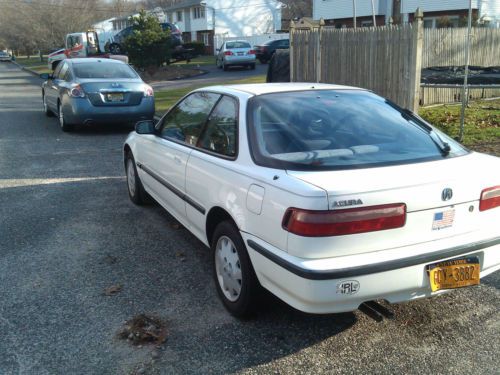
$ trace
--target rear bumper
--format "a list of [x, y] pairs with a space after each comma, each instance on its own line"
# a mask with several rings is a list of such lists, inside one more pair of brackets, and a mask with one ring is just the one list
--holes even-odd
[[142, 120], [152, 120], [155, 112], [154, 97], [144, 97], [139, 105], [133, 106], [116, 106], [102, 107], [92, 105], [87, 98], [82, 98], [70, 99], [62, 103], [66, 121], [70, 124], [132, 124]]
[[255, 55], [247, 55], [243, 56], [225, 56], [224, 61], [225, 65], [229, 66], [230, 65], [245, 65], [255, 63], [256, 60]]
[[[302, 311], [312, 313], [336, 313], [356, 310], [364, 302], [377, 299], [384, 299], [391, 303], [396, 303], [439, 294], [444, 291], [432, 292], [426, 268], [429, 264], [466, 255], [477, 256], [481, 262], [481, 278], [500, 269], [500, 237], [461, 245], [451, 246], [447, 248], [403, 258], [384, 260], [376, 263], [362, 264], [351, 263], [349, 266], [331, 267], [332, 264], [345, 264], [345, 257], [315, 260], [294, 257], [246, 233], [241, 233], [246, 243], [251, 260], [259, 280], [264, 287], [292, 306]], [[356, 293], [344, 294], [338, 289], [340, 285], [350, 281], [355, 282], [359, 287]]]

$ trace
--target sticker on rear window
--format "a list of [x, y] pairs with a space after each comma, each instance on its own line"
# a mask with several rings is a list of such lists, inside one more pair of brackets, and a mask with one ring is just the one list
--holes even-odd
[[450, 227], [453, 225], [455, 210], [451, 209], [449, 210], [434, 213], [433, 221], [432, 226], [432, 230], [438, 230]]

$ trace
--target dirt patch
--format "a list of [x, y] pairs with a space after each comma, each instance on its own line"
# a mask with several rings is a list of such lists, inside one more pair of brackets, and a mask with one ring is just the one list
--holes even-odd
[[143, 314], [136, 316], [127, 322], [124, 328], [117, 334], [120, 339], [126, 340], [134, 345], [154, 344], [159, 345], [166, 341], [167, 335], [167, 331], [166, 324], [161, 319], [154, 317], [150, 317]]
[[205, 72], [199, 69], [185, 68], [173, 65], [170, 65], [161, 67], [155, 72], [147, 72], [149, 71], [139, 72], [141, 77], [144, 81], [148, 83], [152, 83], [162, 81], [179, 79], [192, 77], [203, 73]]

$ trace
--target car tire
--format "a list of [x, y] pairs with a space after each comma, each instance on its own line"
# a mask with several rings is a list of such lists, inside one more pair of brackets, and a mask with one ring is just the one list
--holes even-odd
[[58, 103], [58, 118], [61, 130], [64, 132], [69, 132], [73, 130], [74, 128], [74, 126], [70, 124], [69, 125], [65, 119], [64, 112], [62, 108], [60, 103]]
[[228, 67], [223, 61], [222, 65], [222, 69], [225, 71], [229, 70], [228, 69]]
[[264, 58], [259, 58], [260, 63], [263, 64], [265, 64], [269, 61]]
[[221, 64], [220, 66], [219, 61], [220, 60], [216, 59], [216, 67], [219, 69], [221, 69]]
[[139, 205], [144, 205], [150, 203], [152, 200], [151, 196], [146, 192], [138, 175], [135, 160], [131, 152], [128, 152], [126, 156], [125, 164], [127, 184], [127, 188], [130, 199], [134, 204]]
[[45, 93], [42, 93], [42, 99], [43, 111], [47, 117], [52, 117], [53, 115], [52, 111], [49, 108], [47, 104], [46, 99]]
[[248, 317], [256, 311], [259, 294], [261, 288], [242, 238], [236, 226], [231, 221], [223, 221], [216, 226], [211, 246], [213, 261], [213, 270], [214, 278], [218, 294], [222, 302], [228, 311], [234, 316], [240, 318]]
[[122, 53], [122, 50], [120, 45], [116, 43], [112, 43], [109, 47], [109, 50], [111, 54], [113, 54], [117, 55]]
[[256, 68], [256, 64], [254, 63], [250, 65], [250, 69], [253, 70], [257, 69]]

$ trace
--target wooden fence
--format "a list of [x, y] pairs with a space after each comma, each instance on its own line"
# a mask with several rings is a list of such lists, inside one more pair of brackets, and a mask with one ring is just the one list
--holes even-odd
[[422, 18], [418, 17], [415, 23], [396, 26], [385, 26], [373, 28], [341, 29], [321, 26], [315, 29], [297, 29], [292, 26], [291, 39], [291, 81], [302, 82], [324, 82], [355, 86], [366, 88], [392, 100], [403, 107], [417, 110], [419, 98], [419, 85], [421, 73], [421, 52], [423, 41], [423, 29]]
[[[424, 29], [424, 46], [422, 60], [422, 64], [423, 68], [441, 66], [463, 66], [465, 59], [465, 44], [467, 36], [467, 28], [444, 28], [440, 29]], [[500, 29], [494, 28], [473, 28], [471, 36], [470, 53], [470, 65], [482, 66], [484, 67], [500, 65]]]
[[[356, 86], [366, 88], [392, 100], [401, 106], [416, 111], [420, 105], [460, 101], [460, 89], [442, 88], [420, 88], [421, 68], [436, 66], [455, 66], [464, 64], [466, 29], [423, 29], [423, 15], [418, 9], [414, 23], [396, 26], [385, 26], [372, 28], [340, 29], [325, 27], [320, 23], [318, 27], [306, 29], [297, 28], [292, 22], [291, 28], [290, 73], [292, 82], [320, 82]], [[473, 33], [470, 55], [470, 65], [491, 66], [500, 66], [500, 29], [476, 28]], [[498, 95], [499, 89], [475, 89], [470, 91], [471, 98], [493, 97]]]

